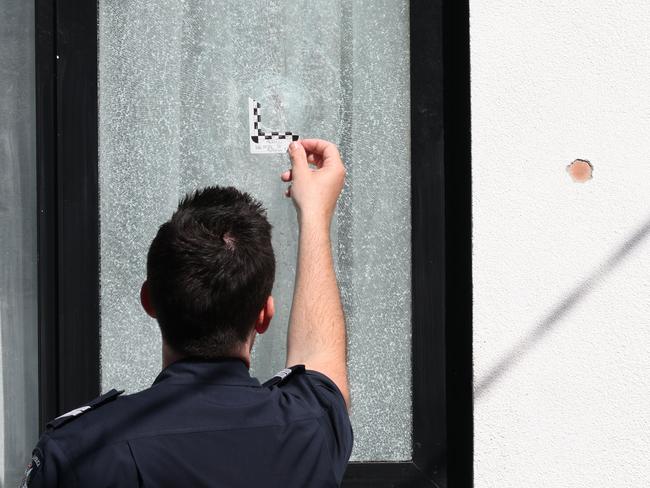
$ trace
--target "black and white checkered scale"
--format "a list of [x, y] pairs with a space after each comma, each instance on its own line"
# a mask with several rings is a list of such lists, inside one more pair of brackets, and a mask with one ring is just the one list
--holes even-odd
[[261, 130], [261, 117], [260, 102], [253, 101], [252, 114], [251, 138], [254, 143], [259, 143], [260, 139], [271, 140], [279, 140], [290, 139], [294, 141], [299, 140], [299, 135], [294, 134], [290, 131], [280, 132], [279, 131], [265, 132]]

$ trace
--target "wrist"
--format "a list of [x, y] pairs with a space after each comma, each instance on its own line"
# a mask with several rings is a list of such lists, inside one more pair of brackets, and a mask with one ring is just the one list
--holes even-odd
[[313, 213], [298, 212], [297, 215], [298, 219], [299, 231], [304, 232], [320, 234], [324, 234], [329, 237], [330, 232], [331, 220], [332, 220], [331, 216], [315, 214]]

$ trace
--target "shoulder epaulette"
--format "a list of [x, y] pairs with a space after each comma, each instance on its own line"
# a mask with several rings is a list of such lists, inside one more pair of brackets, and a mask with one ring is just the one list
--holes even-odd
[[117, 391], [119, 390], [112, 389], [106, 393], [92, 400], [88, 404], [70, 411], [54, 419], [47, 424], [46, 428], [53, 430], [58, 428], [70, 421], [80, 416], [90, 410], [95, 409], [113, 400], [123, 393], [124, 393], [124, 390]]
[[264, 387], [269, 387], [276, 386], [286, 381], [290, 376], [295, 374], [304, 373], [305, 369], [305, 365], [296, 365], [291, 367], [283, 369], [277, 373], [270, 379], [263, 384]]

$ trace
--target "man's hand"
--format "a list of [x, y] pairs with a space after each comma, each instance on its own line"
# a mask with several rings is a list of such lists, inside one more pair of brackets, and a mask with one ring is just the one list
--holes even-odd
[[[292, 183], [286, 194], [291, 196], [297, 210], [299, 226], [299, 239], [296, 278], [287, 339], [287, 366], [305, 364], [306, 368], [322, 373], [331, 379], [339, 388], [348, 407], [350, 403], [347, 375], [347, 343], [344, 316], [335, 275], [331, 251], [330, 226], [337, 199], [343, 187], [345, 172], [337, 147], [329, 142], [313, 138], [291, 144], [289, 151], [292, 161], [292, 169], [280, 175], [283, 181]], [[310, 168], [309, 163], [315, 165], [315, 169]]]
[[[345, 176], [345, 170], [337, 148], [333, 143], [317, 139], [306, 139], [300, 142], [293, 142], [289, 148], [292, 164], [292, 169], [283, 173], [281, 177], [284, 182], [293, 182], [285, 195], [292, 197], [296, 207], [300, 224], [305, 220], [325, 223], [329, 227], [335, 208], [338, 197], [343, 187]], [[315, 165], [317, 169], [312, 169], [309, 164]]]

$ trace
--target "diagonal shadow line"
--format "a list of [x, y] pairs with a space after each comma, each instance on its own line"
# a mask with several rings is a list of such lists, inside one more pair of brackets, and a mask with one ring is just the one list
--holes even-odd
[[638, 246], [650, 232], [650, 218], [628, 239], [600, 266], [594, 272], [555, 307], [547, 313], [538, 325], [525, 337], [521, 340], [486, 374], [479, 380], [477, 385], [474, 389], [474, 400], [478, 399], [490, 390], [502, 377], [505, 373], [516, 365], [528, 351], [532, 348], [557, 325], [558, 321], [565, 315], [595, 287], [602, 279], [616, 268], [622, 260]]

